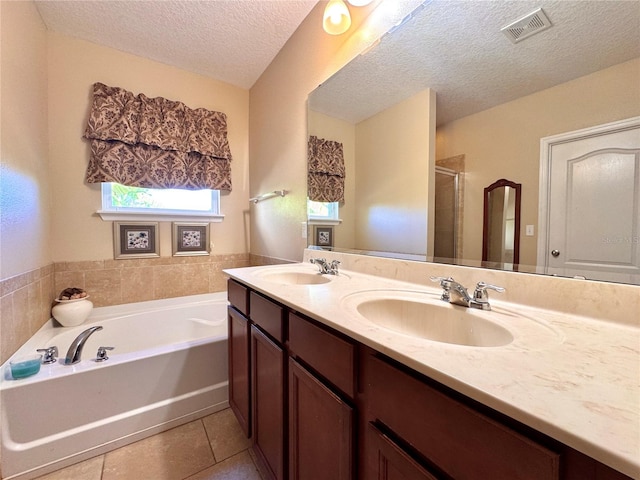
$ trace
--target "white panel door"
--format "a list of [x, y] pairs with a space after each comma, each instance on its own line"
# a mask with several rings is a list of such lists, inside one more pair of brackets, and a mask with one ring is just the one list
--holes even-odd
[[547, 142], [548, 196], [546, 239], [543, 253], [546, 273], [567, 276], [583, 276], [590, 279], [640, 284], [640, 122], [618, 124], [604, 126], [579, 132], [575, 136], [563, 135], [563, 140]]

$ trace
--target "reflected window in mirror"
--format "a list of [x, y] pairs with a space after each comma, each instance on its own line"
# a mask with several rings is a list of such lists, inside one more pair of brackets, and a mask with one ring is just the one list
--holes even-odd
[[307, 203], [307, 213], [309, 221], [339, 221], [339, 202], [319, 202], [308, 200]]

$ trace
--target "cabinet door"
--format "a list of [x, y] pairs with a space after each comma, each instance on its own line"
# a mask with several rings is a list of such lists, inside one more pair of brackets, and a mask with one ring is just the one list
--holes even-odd
[[289, 360], [289, 480], [346, 480], [353, 478], [353, 417], [353, 409], [293, 359]]
[[245, 317], [232, 307], [228, 307], [228, 324], [229, 338], [228, 351], [229, 359], [228, 363], [229, 375], [229, 403], [247, 437], [251, 436], [250, 401], [250, 345], [249, 322]]
[[408, 454], [386, 435], [377, 429], [372, 423], [367, 426], [365, 443], [367, 464], [364, 478], [383, 480], [438, 480], [412, 458]]
[[254, 450], [261, 460], [272, 479], [280, 480], [285, 478], [284, 465], [284, 429], [284, 376], [285, 358], [283, 349], [271, 340], [254, 325], [251, 329], [252, 380], [253, 394], [253, 434]]

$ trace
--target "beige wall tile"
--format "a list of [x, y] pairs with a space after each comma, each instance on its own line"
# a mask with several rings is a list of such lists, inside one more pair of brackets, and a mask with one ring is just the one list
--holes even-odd
[[54, 299], [56, 296], [56, 292], [54, 284], [54, 276], [52, 271], [41, 279], [40, 284], [40, 293], [39, 306], [41, 326], [51, 317], [51, 309], [54, 303]]
[[40, 279], [35, 282], [30, 284], [25, 288], [27, 292], [27, 300], [28, 304], [26, 308], [25, 320], [28, 322], [28, 335], [27, 339], [31, 337], [41, 326], [41, 315], [42, 313], [39, 308], [40, 306]]
[[152, 300], [154, 299], [154, 267], [139, 267], [135, 268], [126, 268], [122, 270], [121, 279], [122, 303], [129, 303]]
[[66, 288], [73, 287], [85, 289], [85, 273], [83, 272], [57, 271], [57, 267], [54, 276], [54, 289], [55, 293], [54, 298], [63, 290]]
[[31, 337], [30, 324], [29, 318], [32, 314], [33, 309], [29, 297], [29, 287], [25, 287], [15, 291], [12, 295], [13, 299], [13, 313], [9, 337], [12, 337], [12, 354]]
[[113, 269], [111, 270], [89, 270], [84, 272], [85, 278], [85, 290], [91, 296], [91, 300], [95, 306], [103, 306], [123, 303], [122, 298], [122, 269]]
[[209, 264], [195, 264], [191, 265], [173, 265], [159, 266], [154, 268], [154, 276], [155, 298], [158, 299], [205, 293], [209, 292]]
[[0, 334], [0, 362], [3, 363], [8, 359], [17, 348], [15, 338], [13, 322], [13, 297], [11, 294], [0, 297]]

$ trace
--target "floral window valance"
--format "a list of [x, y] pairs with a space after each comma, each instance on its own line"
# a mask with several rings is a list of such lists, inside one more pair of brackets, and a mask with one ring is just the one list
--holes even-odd
[[343, 145], [339, 142], [319, 138], [315, 136], [310, 136], [308, 144], [308, 196], [310, 200], [320, 202], [344, 202], [344, 187], [345, 171], [343, 149]]
[[230, 163], [232, 159], [227, 137], [226, 114], [219, 112], [210, 111], [203, 108], [191, 109], [182, 103], [161, 98], [149, 98], [142, 94], [136, 95], [121, 88], [95, 83], [93, 87], [93, 99], [91, 111], [84, 135], [91, 142], [91, 152], [86, 177], [87, 183], [114, 182], [136, 187], [232, 190]]

